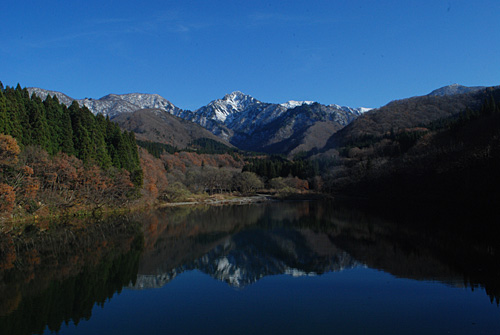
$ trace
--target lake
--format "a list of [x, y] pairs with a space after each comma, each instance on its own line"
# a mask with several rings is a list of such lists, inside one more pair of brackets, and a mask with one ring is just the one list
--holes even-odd
[[40, 232], [36, 227], [26, 238], [2, 239], [0, 243], [0, 334], [341, 334], [500, 334], [500, 266], [497, 236], [477, 222], [459, 222], [456, 217], [443, 223], [427, 218], [415, 218], [413, 214], [388, 216], [325, 202], [277, 202], [251, 205], [208, 207], [177, 207], [135, 214], [120, 218], [97, 221], [88, 226], [78, 222], [68, 222], [66, 228]]

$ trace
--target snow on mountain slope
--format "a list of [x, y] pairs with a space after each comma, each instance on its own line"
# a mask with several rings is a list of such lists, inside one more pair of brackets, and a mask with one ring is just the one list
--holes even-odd
[[71, 104], [74, 99], [60, 92], [47, 90], [39, 88], [35, 88], [31, 87], [27, 89], [30, 95], [30, 96], [34, 93], [44, 101], [47, 96], [48, 95], [55, 96], [58, 98], [59, 102], [64, 104], [68, 106], [71, 105]]
[[236, 91], [229, 94], [226, 94], [223, 99], [218, 99], [211, 102], [207, 105], [202, 107], [195, 111], [195, 113], [205, 118], [215, 120], [224, 123], [229, 116], [233, 114], [240, 113], [249, 109], [253, 109], [263, 103], [254, 98], [239, 91]]
[[151, 94], [135, 93], [118, 95], [116, 94], [110, 94], [98, 99], [87, 98], [83, 99], [73, 99], [62, 93], [38, 88], [27, 88], [30, 94], [34, 93], [44, 100], [47, 95], [56, 95], [61, 103], [69, 106], [74, 100], [78, 102], [80, 106], [85, 106], [93, 113], [106, 115], [112, 118], [122, 113], [131, 113], [137, 110], [144, 109], [162, 109], [176, 116], [182, 113], [183, 111], [164, 98], [156, 94]]
[[311, 101], [300, 101], [290, 100], [290, 101], [280, 104], [282, 106], [286, 108], [287, 109], [292, 109], [296, 107], [301, 106], [305, 104], [310, 105], [315, 102]]
[[358, 116], [362, 114], [371, 110], [373, 109], [371, 108], [360, 107], [358, 108], [354, 108], [346, 106], [342, 106], [335, 104], [333, 104], [327, 105], [332, 108], [346, 112], [351, 113]]
[[[59, 92], [50, 91], [37, 88], [28, 88], [30, 94], [35, 93], [43, 99], [49, 94], [57, 96], [62, 103], [69, 105], [75, 100], [81, 105], [85, 106], [95, 114], [99, 113], [114, 118], [124, 113], [132, 113], [138, 110], [149, 109], [161, 110], [185, 120], [197, 123], [217, 136], [238, 146], [251, 139], [252, 148], [246, 148], [252, 150], [264, 150], [273, 143], [291, 140], [296, 132], [304, 133], [310, 127], [317, 122], [328, 122], [339, 125], [330, 127], [336, 129], [346, 125], [364, 112], [370, 110], [366, 108], [354, 108], [336, 105], [322, 105], [312, 101], [297, 101], [293, 100], [280, 104], [262, 102], [250, 96], [238, 91], [227, 94], [221, 99], [213, 100], [208, 104], [194, 111], [180, 109], [164, 98], [156, 94], [133, 93], [129, 94], [110, 94], [98, 99], [73, 99]], [[296, 138], [293, 146], [285, 145], [281, 147], [291, 150], [302, 142]], [[305, 107], [318, 106], [311, 108]]]

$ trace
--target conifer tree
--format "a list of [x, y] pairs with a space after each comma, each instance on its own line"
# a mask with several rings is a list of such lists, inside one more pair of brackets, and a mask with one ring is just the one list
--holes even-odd
[[85, 162], [89, 162], [91, 160], [95, 158], [95, 152], [93, 148], [91, 136], [92, 122], [92, 114], [87, 110], [81, 110], [77, 102], [73, 101], [68, 110], [70, 115], [72, 125], [73, 133], [73, 141], [75, 148], [75, 154], [77, 157]]
[[6, 102], [6, 98], [3, 93], [3, 86], [1, 82], [0, 83], [0, 133], [7, 133], [8, 131], [8, 120]]
[[29, 123], [31, 132], [30, 134], [30, 138], [26, 140], [26, 144], [38, 145], [47, 151], [49, 148], [49, 140], [47, 120], [45, 116], [43, 105], [41, 99], [34, 94], [31, 98], [26, 100]]

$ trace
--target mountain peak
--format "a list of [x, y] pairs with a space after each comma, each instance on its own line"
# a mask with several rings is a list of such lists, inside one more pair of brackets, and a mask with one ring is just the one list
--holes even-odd
[[230, 105], [235, 109], [239, 111], [241, 107], [245, 108], [250, 104], [255, 103], [259, 103], [261, 102], [251, 96], [245, 94], [240, 91], [235, 91], [233, 92], [225, 95], [223, 99], [219, 100], [217, 100], [217, 102]]
[[247, 95], [240, 91], [234, 91], [231, 93], [229, 93], [225, 95], [223, 99], [226, 100], [228, 100], [238, 98], [250, 97], [251, 96]]
[[235, 91], [225, 95], [222, 99], [218, 99], [211, 102], [206, 106], [202, 107], [196, 111], [197, 114], [202, 115], [206, 118], [223, 122], [227, 119], [227, 117], [233, 114], [239, 113], [249, 108], [254, 105], [258, 105], [262, 103], [254, 98], [239, 91]]

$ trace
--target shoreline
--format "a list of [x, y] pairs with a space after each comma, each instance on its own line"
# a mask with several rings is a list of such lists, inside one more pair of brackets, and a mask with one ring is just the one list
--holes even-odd
[[159, 208], [170, 207], [186, 206], [207, 205], [213, 206], [230, 205], [241, 205], [255, 203], [259, 203], [279, 201], [279, 199], [273, 196], [265, 194], [257, 194], [252, 196], [244, 196], [231, 198], [227, 198], [217, 199], [211, 198], [200, 200], [187, 201], [179, 202], [167, 202], [159, 204], [155, 207]]
[[73, 219], [90, 219], [94, 217], [97, 219], [114, 215], [124, 215], [135, 212], [161, 208], [189, 206], [216, 206], [241, 205], [278, 202], [283, 201], [311, 201], [328, 199], [328, 195], [315, 193], [295, 193], [282, 196], [278, 196], [275, 194], [269, 194], [257, 193], [259, 194], [244, 196], [238, 196], [227, 194], [219, 194], [201, 198], [192, 198], [187, 201], [171, 202], [166, 202], [158, 201], [154, 203], [138, 203], [123, 207], [94, 209], [82, 210], [71, 213], [58, 213], [45, 216], [39, 215], [11, 218], [4, 221], [0, 221], [0, 234], [10, 234], [14, 232], [22, 235], [26, 227], [31, 226], [35, 226], [44, 231], [50, 229], [49, 226], [52, 222], [60, 222], [66, 224]]

